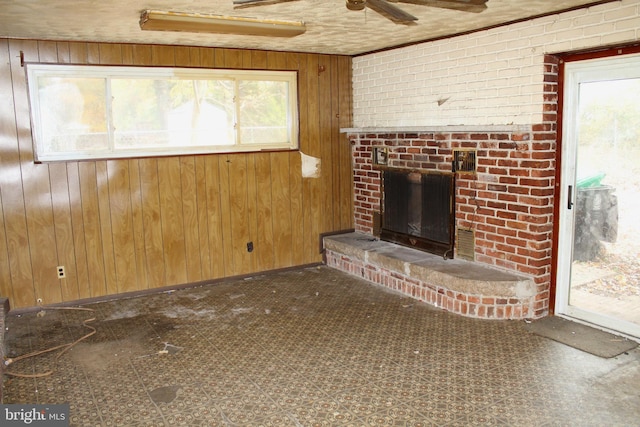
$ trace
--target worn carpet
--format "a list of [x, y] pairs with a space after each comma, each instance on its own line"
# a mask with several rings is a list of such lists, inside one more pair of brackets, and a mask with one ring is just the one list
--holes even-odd
[[[91, 316], [97, 332], [59, 357], [54, 351], [11, 363], [4, 375], [4, 404], [69, 404], [69, 426], [110, 426], [135, 427], [181, 426], [262, 427], [414, 426], [462, 427], [481, 426], [545, 427], [566, 426], [637, 426], [640, 414], [640, 348], [607, 360], [526, 331], [524, 322], [472, 319], [454, 315], [332, 269], [320, 267], [287, 271], [166, 292], [87, 305], [93, 312], [45, 309], [40, 312], [8, 314], [6, 325], [6, 355], [12, 358], [77, 340], [89, 331], [82, 323]], [[14, 377], [7, 372], [28, 374], [33, 377]]]

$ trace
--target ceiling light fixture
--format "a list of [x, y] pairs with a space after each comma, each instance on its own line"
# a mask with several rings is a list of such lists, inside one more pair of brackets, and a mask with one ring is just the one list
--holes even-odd
[[174, 31], [208, 33], [278, 37], [293, 37], [304, 33], [307, 29], [303, 21], [285, 21], [260, 19], [189, 13], [146, 10], [140, 16], [140, 26], [141, 30], [162, 31]]

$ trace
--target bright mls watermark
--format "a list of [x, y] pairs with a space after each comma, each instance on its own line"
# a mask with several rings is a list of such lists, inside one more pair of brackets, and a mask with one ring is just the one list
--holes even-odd
[[58, 427], [69, 427], [69, 404], [36, 405], [34, 404], [0, 404], [0, 426], [35, 426]]

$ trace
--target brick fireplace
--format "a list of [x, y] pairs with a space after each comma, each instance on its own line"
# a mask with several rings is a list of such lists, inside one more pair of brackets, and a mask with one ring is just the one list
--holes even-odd
[[[481, 127], [453, 126], [418, 129], [345, 129], [352, 147], [354, 187], [354, 221], [356, 231], [374, 237], [381, 204], [381, 176], [384, 167], [401, 168], [414, 170], [451, 171], [454, 150], [470, 150], [476, 155], [477, 171], [457, 173], [455, 179], [455, 228], [456, 232], [455, 257], [459, 258], [460, 233], [465, 235], [465, 245], [470, 245], [471, 253], [466, 255], [474, 266], [482, 266], [531, 278], [535, 287], [530, 305], [519, 300], [517, 310], [513, 307], [507, 309], [513, 302], [508, 295], [478, 295], [472, 291], [456, 291], [449, 296], [451, 311], [455, 311], [455, 300], [475, 300], [485, 297], [488, 305], [482, 312], [460, 313], [476, 317], [505, 318], [542, 317], [548, 313], [552, 241], [556, 135], [552, 124], [530, 126], [489, 126]], [[380, 151], [384, 152], [385, 166], [376, 164], [375, 159]], [[446, 296], [448, 290], [440, 284], [437, 291]]]

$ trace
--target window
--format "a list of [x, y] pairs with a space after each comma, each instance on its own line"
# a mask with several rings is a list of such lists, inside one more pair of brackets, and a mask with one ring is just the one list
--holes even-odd
[[298, 148], [297, 73], [287, 71], [223, 70], [198, 69], [27, 64], [27, 72], [36, 160], [46, 161], [138, 157], [225, 152], [239, 152]]

